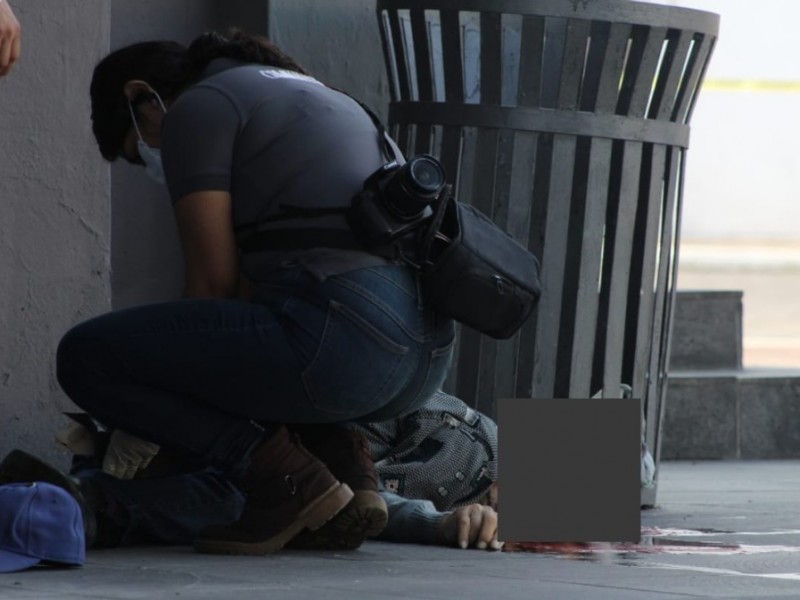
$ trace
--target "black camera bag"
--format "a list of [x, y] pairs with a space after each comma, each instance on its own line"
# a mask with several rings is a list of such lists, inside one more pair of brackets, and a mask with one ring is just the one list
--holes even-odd
[[540, 295], [539, 263], [536, 257], [475, 207], [457, 201], [451, 194], [449, 185], [441, 198], [435, 215], [423, 235], [417, 258], [422, 267], [427, 298], [438, 311], [480, 332], [497, 339], [505, 339], [513, 335], [529, 316]]

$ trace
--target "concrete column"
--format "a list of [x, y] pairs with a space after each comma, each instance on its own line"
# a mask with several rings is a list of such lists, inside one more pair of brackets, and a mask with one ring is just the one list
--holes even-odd
[[265, 35], [268, 30], [269, 0], [217, 0], [216, 26], [219, 31], [223, 32], [232, 27], [241, 29], [249, 33]]
[[56, 383], [54, 358], [57, 343], [68, 327], [107, 310], [110, 305], [109, 261], [110, 257], [110, 170], [98, 157], [90, 127], [89, 85], [92, 65], [108, 51], [111, 9], [105, 0], [10, 0], [23, 29], [22, 57], [10, 75], [0, 81], [0, 456], [17, 446], [57, 460], [52, 440], [54, 432], [64, 421], [60, 411], [74, 409]]
[[312, 0], [270, 0], [269, 29], [270, 38], [307, 70], [324, 82], [350, 93], [368, 105], [384, 120], [388, 112], [389, 94], [388, 81], [386, 76], [375, 7], [375, 0], [338, 0], [334, 2], [323, 2]]

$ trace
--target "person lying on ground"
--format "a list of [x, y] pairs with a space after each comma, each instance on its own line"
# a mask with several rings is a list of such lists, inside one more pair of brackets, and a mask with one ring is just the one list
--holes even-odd
[[[455, 397], [438, 391], [424, 408], [398, 419], [370, 424], [332, 436], [327, 428], [297, 427], [295, 433], [323, 457], [328, 467], [355, 491], [378, 490], [388, 506], [388, 524], [376, 538], [385, 541], [442, 545], [497, 550], [503, 545], [497, 539], [496, 486], [496, 426], [491, 420], [471, 409]], [[58, 439], [79, 453], [70, 477], [35, 457], [16, 449], [0, 465], [0, 483], [40, 480], [62, 486], [78, 498], [84, 510], [88, 545], [93, 548], [150, 543], [181, 545], [191, 543], [196, 533], [209, 525], [235, 521], [244, 507], [245, 495], [235, 483], [216, 470], [182, 460], [163, 451], [133, 479], [121, 479], [104, 472], [96, 452], [109, 437], [91, 429], [91, 422], [86, 425], [71, 428]], [[316, 531], [305, 530], [291, 541], [286, 547], [313, 549], [355, 549], [367, 538], [369, 525], [356, 518], [345, 524], [327, 525]], [[407, 494], [407, 498], [386, 490], [385, 485]], [[374, 469], [372, 456], [382, 457]]]

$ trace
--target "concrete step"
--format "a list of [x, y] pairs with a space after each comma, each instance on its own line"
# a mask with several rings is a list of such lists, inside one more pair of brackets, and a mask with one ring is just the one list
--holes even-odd
[[800, 369], [757, 369], [671, 372], [669, 377], [662, 433], [661, 460], [740, 459], [767, 459], [800, 458]]
[[741, 369], [742, 365], [742, 291], [693, 291], [677, 291], [673, 319], [673, 330], [671, 343], [670, 364], [670, 371], [691, 370]]

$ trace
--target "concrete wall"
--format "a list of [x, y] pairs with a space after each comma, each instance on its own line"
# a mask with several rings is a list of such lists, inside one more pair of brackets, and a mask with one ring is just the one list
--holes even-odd
[[800, 3], [793, 0], [663, 0], [659, 3], [711, 11], [721, 16], [720, 34], [692, 122], [691, 144], [688, 157], [682, 234], [684, 239], [779, 239], [800, 241], [800, 204], [797, 200], [800, 187], [800, 120], [796, 115], [800, 92], [800, 37], [796, 33], [796, 24], [800, 16]]
[[109, 262], [110, 256], [110, 171], [99, 159], [90, 130], [89, 85], [92, 65], [107, 52], [110, 29], [110, 4], [103, 0], [10, 0], [23, 29], [22, 56], [10, 75], [0, 81], [0, 283], [0, 455], [17, 446], [54, 458], [53, 431], [64, 422], [59, 412], [72, 406], [57, 386], [54, 371], [54, 354], [59, 338], [71, 325], [110, 308]]
[[318, 0], [270, 0], [269, 32], [271, 39], [309, 71], [324, 82], [352, 94], [371, 107], [381, 118], [385, 118], [388, 111], [389, 91], [375, 9], [375, 0], [338, 0], [334, 2], [322, 2]]

